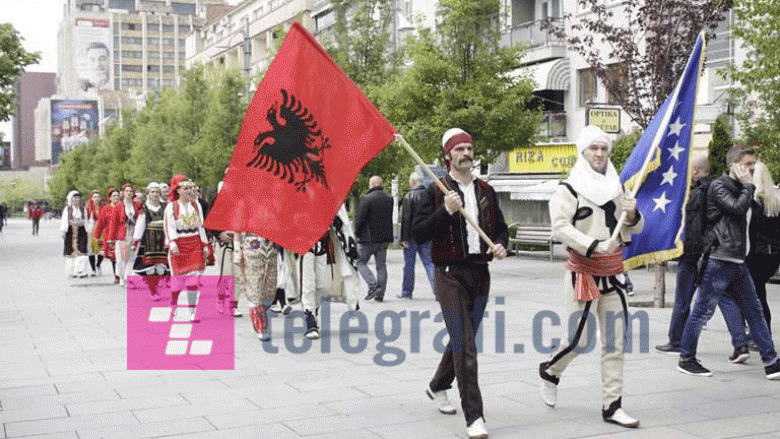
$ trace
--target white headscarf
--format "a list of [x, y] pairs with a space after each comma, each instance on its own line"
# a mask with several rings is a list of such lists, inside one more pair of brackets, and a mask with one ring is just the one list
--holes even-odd
[[596, 142], [605, 142], [611, 152], [612, 143], [608, 135], [598, 127], [589, 125], [580, 132], [577, 142], [578, 159], [572, 168], [566, 181], [576, 192], [597, 205], [601, 206], [614, 199], [622, 193], [622, 185], [612, 162], [608, 158], [606, 172], [602, 174], [594, 170], [588, 161], [582, 156], [583, 151]]
[[80, 193], [76, 190], [73, 190], [69, 192], [66, 198], [66, 202], [68, 206], [71, 206], [72, 204], [72, 200], [73, 196], [78, 194], [80, 197]]

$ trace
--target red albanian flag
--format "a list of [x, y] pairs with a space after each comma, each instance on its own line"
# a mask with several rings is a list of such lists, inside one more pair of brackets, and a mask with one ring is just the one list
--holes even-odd
[[297, 21], [292, 27], [259, 86], [245, 115], [242, 128], [220, 191], [204, 223], [208, 229], [252, 232], [299, 253], [307, 252], [326, 232], [360, 170], [379, 152], [394, 140], [395, 129], [309, 33]]

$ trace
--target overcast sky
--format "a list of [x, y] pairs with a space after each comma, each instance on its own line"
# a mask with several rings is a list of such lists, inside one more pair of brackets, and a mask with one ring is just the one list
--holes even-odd
[[[11, 23], [24, 39], [21, 44], [29, 52], [41, 52], [41, 59], [39, 64], [27, 66], [26, 71], [35, 72], [49, 72], [56, 73], [57, 67], [57, 30], [62, 7], [62, 0], [0, 0], [0, 23]], [[3, 132], [5, 141], [10, 140], [12, 132], [10, 122], [0, 123], [0, 132]]]

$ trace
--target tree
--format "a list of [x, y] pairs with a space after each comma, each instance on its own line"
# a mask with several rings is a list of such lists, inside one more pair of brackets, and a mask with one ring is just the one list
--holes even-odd
[[622, 136], [613, 142], [613, 146], [610, 154], [610, 158], [618, 173], [620, 173], [631, 153], [633, 149], [641, 138], [642, 131], [636, 131], [636, 132]]
[[726, 157], [729, 150], [733, 145], [729, 127], [728, 119], [726, 115], [722, 114], [716, 118], [713, 128], [712, 138], [708, 146], [708, 155], [710, 167], [709, 174], [712, 178], [716, 178], [728, 169], [726, 161]]
[[440, 24], [435, 35], [428, 29], [421, 29], [418, 35], [407, 40], [408, 68], [382, 87], [375, 98], [379, 108], [405, 137], [426, 162], [443, 159], [441, 136], [448, 128], [459, 127], [470, 133], [474, 140], [475, 156], [483, 163], [490, 163], [500, 153], [524, 146], [532, 145], [541, 120], [541, 113], [527, 108], [532, 97], [533, 83], [528, 79], [510, 74], [521, 66], [521, 50], [517, 48], [503, 48], [499, 46], [499, 35], [496, 22], [500, 9], [500, 1], [454, 0], [441, 0], [437, 12]]
[[615, 11], [618, 7], [605, 6], [601, 0], [579, 0], [578, 4], [584, 5], [590, 14], [565, 14], [563, 22], [550, 19], [543, 22], [542, 27], [556, 37], [567, 42], [571, 50], [582, 56], [615, 102], [624, 109], [634, 122], [645, 128], [676, 85], [682, 73], [700, 31], [706, 30], [709, 38], [714, 37], [714, 29], [723, 18], [723, 11], [730, 7], [732, 0], [624, 0], [620, 13], [616, 15]]
[[735, 97], [733, 101], [740, 104], [737, 118], [749, 144], [758, 143], [761, 158], [769, 162], [776, 177], [780, 168], [780, 150], [776, 147], [780, 141], [780, 53], [777, 49], [780, 44], [780, 3], [773, 0], [735, 0], [734, 7], [735, 22], [733, 26], [733, 37], [743, 39], [742, 45], [747, 49], [746, 59], [740, 67], [732, 67], [726, 72], [740, 84], [734, 89]]
[[41, 56], [39, 52], [31, 53], [27, 52], [23, 47], [21, 43], [23, 39], [11, 24], [0, 24], [0, 122], [8, 121], [11, 115], [14, 111], [15, 101], [15, 96], [14, 87], [18, 77], [24, 72], [26, 66], [37, 63]]

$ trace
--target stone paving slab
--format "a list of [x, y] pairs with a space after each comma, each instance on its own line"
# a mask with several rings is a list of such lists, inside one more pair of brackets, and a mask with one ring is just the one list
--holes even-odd
[[[126, 291], [112, 284], [107, 261], [102, 278], [65, 279], [57, 222], [42, 222], [40, 236], [29, 236], [29, 221], [13, 218], [0, 236], [0, 402], [0, 420], [3, 438], [305, 438], [328, 439], [424, 438], [449, 439], [466, 437], [462, 415], [442, 416], [423, 392], [440, 359], [434, 348], [444, 324], [433, 320], [439, 311], [418, 263], [415, 300], [399, 301], [402, 252], [390, 249], [388, 256], [389, 284], [385, 303], [360, 303], [369, 331], [349, 337], [353, 347], [362, 336], [367, 341], [365, 350], [356, 354], [345, 352], [339, 325], [345, 307], [334, 303], [331, 310], [330, 352], [322, 352], [324, 340], [314, 341], [305, 354], [291, 354], [281, 333], [274, 333], [273, 343], [280, 352], [268, 354], [252, 332], [248, 317], [235, 319], [236, 371], [126, 371]], [[598, 349], [576, 358], [561, 381], [558, 406], [552, 409], [539, 402], [537, 364], [548, 356], [537, 349], [532, 322], [543, 312], [566, 313], [560, 290], [563, 261], [548, 262], [542, 253], [492, 263], [492, 290], [482, 331], [483, 350], [479, 357], [479, 376], [491, 438], [680, 438], [779, 437], [780, 383], [766, 381], [757, 353], [744, 365], [729, 364], [730, 342], [722, 317], [717, 312], [701, 336], [699, 357], [715, 374], [709, 379], [686, 376], [676, 371], [676, 357], [654, 353], [652, 345], [664, 343], [671, 309], [632, 308], [632, 312], [645, 312], [650, 334], [633, 335], [634, 352], [626, 355], [624, 408], [641, 419], [642, 428], [628, 431], [602, 421]], [[403, 350], [403, 360], [392, 367], [376, 364], [380, 347], [376, 333], [381, 310], [405, 311], [398, 337], [383, 346]], [[630, 302], [651, 302], [654, 273], [642, 269], [631, 271], [637, 293]], [[567, 332], [566, 321], [557, 326], [545, 321], [538, 341], [542, 348]], [[411, 352], [412, 314], [419, 316], [420, 352]], [[770, 307], [780, 304], [780, 285], [768, 285]], [[667, 302], [673, 301], [674, 272], [667, 272]], [[503, 313], [503, 352], [495, 334], [501, 332], [496, 313]], [[453, 405], [460, 406], [456, 388], [449, 392]], [[276, 329], [284, 325], [280, 318], [272, 319]], [[643, 343], [651, 351], [639, 352]], [[513, 351], [522, 342], [523, 352]], [[393, 358], [388, 350], [382, 358]], [[300, 347], [302, 337], [293, 340]]]

